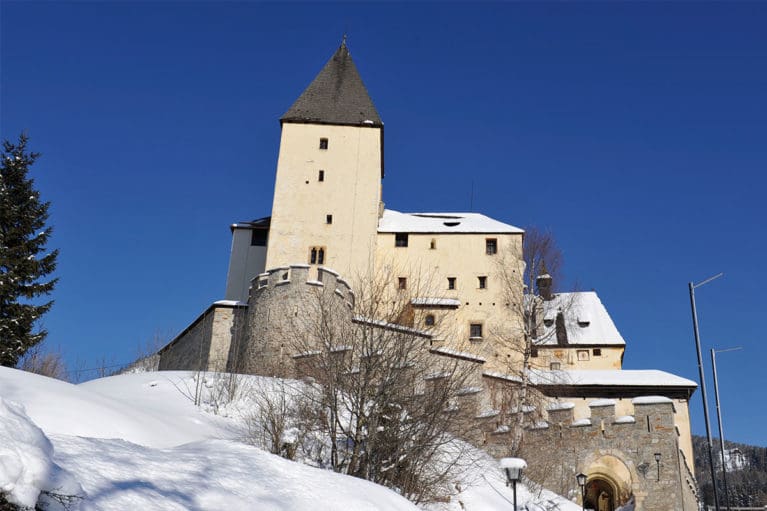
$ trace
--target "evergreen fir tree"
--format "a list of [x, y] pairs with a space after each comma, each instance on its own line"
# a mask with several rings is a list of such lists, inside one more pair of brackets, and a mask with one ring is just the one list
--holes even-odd
[[44, 254], [45, 246], [53, 229], [46, 225], [50, 203], [41, 201], [32, 179], [27, 177], [28, 169], [40, 155], [26, 151], [27, 135], [21, 134], [17, 145], [4, 140], [0, 168], [0, 365], [13, 367], [29, 349], [42, 341], [48, 333], [44, 329], [33, 331], [36, 322], [51, 308], [53, 301], [40, 300], [54, 290], [57, 279], [47, 277], [55, 270], [58, 250]]

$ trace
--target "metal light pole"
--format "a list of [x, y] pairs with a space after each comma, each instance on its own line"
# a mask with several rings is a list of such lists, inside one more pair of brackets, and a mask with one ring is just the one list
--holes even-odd
[[513, 488], [513, 500], [514, 510], [517, 511], [517, 495], [516, 484], [521, 479], [522, 471], [527, 467], [527, 463], [522, 458], [502, 458], [500, 461], [500, 466], [505, 472], [507, 479], [507, 487], [510, 483]]
[[719, 511], [719, 505], [713, 458], [712, 443], [705, 385], [705, 378], [703, 366], [699, 334], [697, 314], [694, 293], [694, 289], [722, 276], [722, 272], [697, 284], [689, 281], [689, 289], [695, 340], [696, 346], [699, 374], [704, 415], [707, 437], [707, 443], [715, 506], [716, 511]]
[[722, 422], [722, 417], [720, 407], [720, 402], [718, 388], [718, 384], [715, 354], [717, 352], [721, 353], [730, 351], [734, 351], [742, 349], [742, 347], [736, 347], [718, 350], [711, 348], [711, 356], [713, 372], [713, 378], [715, 389], [715, 398], [719, 432], [720, 446], [722, 466], [723, 481], [725, 496], [725, 505], [728, 511], [730, 510], [728, 487], [727, 481], [725, 456], [724, 437]]
[[581, 488], [582, 500], [582, 510], [586, 511], [585, 510], [585, 487], [587, 479], [586, 475], [582, 473], [580, 473], [576, 475], [576, 479], [578, 484]]
[[656, 461], [657, 469], [657, 482], [661, 481], [660, 480], [660, 467], [661, 453], [654, 453], [654, 457]]

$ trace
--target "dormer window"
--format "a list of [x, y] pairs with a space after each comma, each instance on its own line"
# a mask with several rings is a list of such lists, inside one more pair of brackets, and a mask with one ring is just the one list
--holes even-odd
[[327, 150], [328, 148], [328, 138], [320, 138], [319, 145], [319, 149], [323, 150]]

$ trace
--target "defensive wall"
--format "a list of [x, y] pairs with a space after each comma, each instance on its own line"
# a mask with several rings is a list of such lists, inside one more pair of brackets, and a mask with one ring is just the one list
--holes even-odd
[[[160, 370], [179, 369], [227, 370], [241, 373], [291, 377], [311, 376], [315, 364], [312, 360], [325, 349], [317, 341], [323, 334], [314, 330], [325, 321], [316, 321], [319, 314], [327, 314], [340, 339], [354, 332], [354, 326], [362, 323], [376, 328], [403, 329], [424, 338], [425, 359], [436, 370], [423, 372], [422, 381], [413, 381], [414, 396], [427, 385], [435, 385], [448, 376], [437, 369], [446, 361], [459, 366], [458, 373], [468, 375], [447, 413], [458, 413], [472, 425], [466, 439], [498, 458], [509, 455], [516, 414], [512, 404], [520, 382], [517, 377], [485, 370], [485, 358], [443, 347], [430, 347], [430, 334], [398, 325], [386, 324], [354, 317], [355, 296], [350, 286], [333, 270], [302, 265], [292, 265], [268, 270], [251, 280], [248, 305], [237, 302], [216, 302], [160, 352]], [[589, 401], [590, 417], [575, 418], [575, 405], [566, 401], [553, 402], [545, 411], [524, 410], [526, 419], [520, 455], [528, 461], [530, 475], [544, 486], [572, 498], [581, 495], [574, 476], [581, 471], [588, 476], [586, 501], [599, 509], [598, 498], [608, 498], [610, 510], [633, 498], [636, 510], [673, 511], [697, 509], [696, 484], [679, 447], [679, 432], [674, 423], [674, 404], [669, 398], [655, 396], [633, 398], [633, 415], [616, 416], [614, 399], [601, 399]], [[333, 353], [344, 357], [343, 346], [331, 346]], [[403, 368], [402, 377], [407, 379], [407, 368]]]

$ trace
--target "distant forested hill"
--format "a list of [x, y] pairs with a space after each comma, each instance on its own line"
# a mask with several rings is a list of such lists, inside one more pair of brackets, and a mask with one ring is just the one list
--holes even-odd
[[[729, 492], [730, 506], [767, 506], [767, 448], [725, 441], [727, 468], [727, 480]], [[706, 505], [713, 505], [713, 492], [708, 454], [705, 437], [693, 436], [693, 444], [696, 476]], [[721, 458], [719, 440], [714, 437], [714, 461], [718, 485], [720, 505], [725, 505], [724, 488], [722, 483]]]

